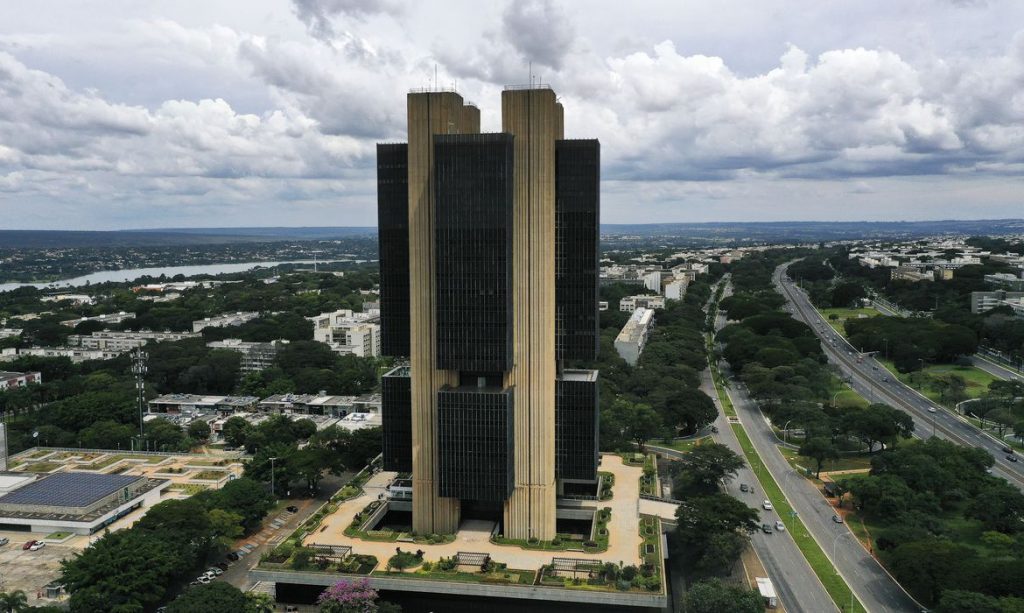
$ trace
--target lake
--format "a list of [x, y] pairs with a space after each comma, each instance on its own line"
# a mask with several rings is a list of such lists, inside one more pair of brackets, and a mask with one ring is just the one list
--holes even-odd
[[[244, 272], [259, 267], [269, 268], [283, 264], [314, 264], [314, 260], [297, 260], [291, 261], [228, 263], [203, 265], [175, 266], [101, 271], [73, 278], [47, 283], [0, 283], [0, 292], [13, 290], [20, 287], [31, 286], [39, 288], [70, 288], [107, 282], [122, 282], [131, 281], [146, 276], [158, 277], [165, 274], [168, 278], [178, 275], [191, 276], [204, 274], [217, 275], [215, 274]], [[337, 259], [335, 260], [317, 260], [318, 265], [333, 262], [361, 262], [361, 260]]]

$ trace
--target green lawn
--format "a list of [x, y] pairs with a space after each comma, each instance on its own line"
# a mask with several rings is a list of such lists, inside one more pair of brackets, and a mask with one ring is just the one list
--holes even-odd
[[[854, 455], [844, 455], [835, 460], [827, 460], [822, 469], [823, 472], [853, 470], [870, 469], [871, 465], [871, 457], [866, 454], [858, 454]], [[816, 467], [816, 461], [811, 458], [799, 455], [796, 451], [780, 446], [780, 451], [790, 464], [795, 468], [799, 467], [814, 470]]]
[[935, 384], [954, 375], [963, 378], [966, 384], [965, 393], [968, 398], [976, 398], [985, 394], [990, 383], [998, 379], [986, 372], [973, 366], [963, 366], [948, 364], [927, 365], [924, 370], [907, 373], [899, 373], [891, 361], [881, 359], [880, 362], [893, 373], [904, 383], [918, 390], [935, 403], [953, 408], [954, 402], [944, 400], [939, 391], [935, 388]]
[[[845, 336], [844, 324], [847, 319], [882, 316], [882, 313], [873, 308], [827, 308], [825, 309], [818, 309], [821, 314], [829, 324], [841, 335]], [[836, 315], [838, 319], [831, 319], [830, 315]]]
[[[778, 516], [783, 522], [811, 567], [833, 600], [842, 611], [851, 601], [851, 590], [836, 570], [816, 541], [810, 536], [799, 517], [793, 515], [792, 509], [778, 485], [757, 453], [741, 424], [731, 424], [740, 443], [747, 461], [758, 477], [765, 495], [771, 501]], [[859, 600], [854, 599], [855, 611], [862, 612], [866, 611]]]
[[688, 452], [694, 447], [704, 443], [710, 441], [710, 437], [705, 436], [697, 439], [681, 440], [673, 440], [667, 443], [663, 441], [659, 441], [648, 443], [649, 446], [653, 446], [671, 449], [683, 452]]

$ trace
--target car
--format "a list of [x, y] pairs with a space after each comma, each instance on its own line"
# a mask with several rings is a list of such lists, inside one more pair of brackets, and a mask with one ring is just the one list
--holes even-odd
[[22, 549], [24, 550], [28, 550], [37, 543], [37, 541], [33, 539], [28, 541], [24, 543]]
[[772, 528], [770, 524], [765, 523], [764, 525], [763, 523], [761, 528], [762, 530], [765, 534], [771, 534], [772, 532]]
[[1003, 453], [1011, 454], [1013, 453], [1013, 449], [1008, 446], [1004, 446], [1000, 448]]
[[878, 370], [878, 366], [872, 366], [872, 369], [876, 371]]
[[773, 506], [771, 502], [767, 499], [766, 499], [762, 502], [762, 506], [764, 510], [772, 510]]
[[745, 493], [750, 491], [750, 487], [747, 484], [743, 483], [745, 484], [740, 484], [740, 491]]
[[226, 555], [226, 557], [228, 560], [233, 562], [238, 560], [239, 559], [239, 555], [235, 552], [231, 552]]
[[781, 520], [777, 520], [775, 523], [775, 530], [780, 532], [784, 532], [786, 529], [784, 524]]
[[224, 562], [220, 562], [215, 565], [215, 566], [222, 571], [226, 571], [228, 568], [228, 564]]
[[289, 506], [285, 509], [290, 513], [297, 513], [299, 509], [298, 508], [297, 506], [291, 505], [293, 506]]
[[844, 523], [843, 517], [837, 514], [836, 514], [832, 516], [833, 523], [834, 522], [840, 524]]
[[213, 573], [214, 576], [218, 576], [225, 572], [221, 569], [217, 567], [210, 567], [207, 572], [209, 573]]
[[1013, 454], [1010, 454], [1006, 456], [1007, 461], [1014, 462], [1014, 463], [1018, 462], [1018, 460], [1017, 456]]
[[0, 537], [0, 546], [3, 546], [8, 544], [9, 543], [9, 539], [6, 537]]
[[889, 380], [887, 376], [885, 377], [883, 377], [882, 380], [884, 382], [888, 382]]
[[199, 583], [204, 584], [210, 583], [211, 579], [207, 576], [206, 575], [202, 575], [202, 576], [196, 578], [196, 579]]
[[291, 605], [287, 605], [285, 609], [286, 613], [297, 613], [299, 610], [297, 606]]
[[934, 407], [928, 407], [928, 412], [931, 413], [936, 413], [937, 411], [938, 410]]
[[32, 551], [37, 551], [43, 548], [44, 548], [46, 543], [42, 541], [36, 541], [35, 543], [30, 546], [29, 550]]

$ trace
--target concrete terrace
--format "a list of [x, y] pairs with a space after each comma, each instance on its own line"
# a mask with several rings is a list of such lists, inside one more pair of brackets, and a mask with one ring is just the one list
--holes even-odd
[[320, 527], [306, 537], [302, 544], [341, 545], [351, 546], [354, 554], [367, 554], [377, 556], [382, 570], [384, 564], [395, 552], [396, 547], [411, 550], [423, 549], [425, 559], [434, 560], [452, 556], [459, 552], [482, 552], [490, 554], [493, 560], [517, 569], [535, 569], [550, 562], [556, 556], [591, 559], [618, 563], [641, 564], [640, 549], [642, 540], [639, 534], [640, 507], [639, 482], [643, 468], [625, 465], [618, 455], [602, 455], [599, 469], [616, 476], [612, 500], [596, 502], [597, 508], [610, 507], [612, 511], [609, 525], [609, 546], [607, 552], [595, 553], [529, 550], [512, 545], [500, 545], [490, 542], [491, 523], [471, 520], [463, 521], [454, 542], [436, 545], [367, 540], [346, 536], [344, 531], [351, 523], [357, 513], [384, 493], [386, 486], [396, 473], [384, 472], [374, 475], [367, 483], [361, 496], [340, 504], [337, 511], [324, 519]]

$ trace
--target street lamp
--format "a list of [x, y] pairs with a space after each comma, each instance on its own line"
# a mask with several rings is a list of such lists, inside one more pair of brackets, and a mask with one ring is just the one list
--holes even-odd
[[275, 496], [275, 473], [274, 471], [275, 467], [274, 462], [279, 458], [275, 457], [269, 458], [271, 465], [271, 491], [272, 497]]
[[836, 546], [839, 539], [843, 537], [847, 536], [851, 533], [844, 531], [839, 534], [833, 538], [833, 552], [832, 561], [836, 574], [838, 574], [838, 566], [836, 563]]
[[833, 396], [831, 404], [832, 408], [836, 408], [837, 396], [844, 390], [838, 390]]
[[786, 421], [783, 429], [784, 439], [784, 444], [788, 443], [787, 442], [788, 428], [789, 423], [793, 420], [791, 419]]

